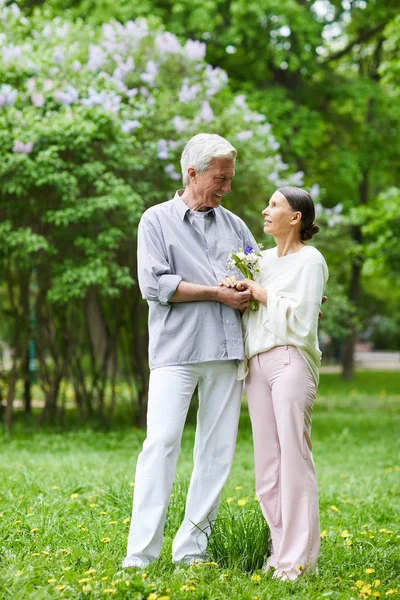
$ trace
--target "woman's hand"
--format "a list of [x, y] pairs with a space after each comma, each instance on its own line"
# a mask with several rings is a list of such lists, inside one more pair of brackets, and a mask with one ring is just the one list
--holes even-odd
[[234, 288], [238, 290], [238, 291], [242, 291], [244, 289], [241, 285], [241, 282], [234, 276], [229, 276], [222, 280], [219, 284], [222, 288], [222, 286], [230, 288]]
[[267, 306], [267, 291], [259, 282], [248, 279], [243, 279], [240, 283], [242, 289], [249, 289], [251, 293], [251, 297], [253, 298], [265, 306]]

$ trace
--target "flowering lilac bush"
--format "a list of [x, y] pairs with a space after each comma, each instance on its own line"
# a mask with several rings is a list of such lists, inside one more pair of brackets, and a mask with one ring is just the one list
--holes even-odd
[[[81, 21], [74, 22], [37, 12], [29, 19], [21, 15], [16, 3], [9, 6], [0, 0], [0, 263], [4, 273], [20, 288], [21, 307], [0, 285], [0, 300], [14, 303], [14, 326], [5, 335], [12, 347], [22, 330], [18, 343], [20, 356], [24, 356], [29, 336], [28, 305], [34, 306], [40, 327], [38, 345], [44, 378], [49, 351], [57, 367], [46, 385], [52, 395], [48, 404], [53, 406], [60, 380], [69, 369], [76, 368], [74, 382], [83, 377], [76, 357], [86, 352], [101, 363], [97, 372], [94, 365], [93, 378], [100, 399], [99, 374], [115, 373], [121, 338], [124, 344], [124, 356], [135, 356], [135, 378], [139, 370], [147, 380], [147, 367], [143, 365], [143, 317], [135, 280], [135, 239], [139, 217], [146, 207], [169, 198], [179, 184], [179, 157], [188, 138], [201, 131], [219, 132], [239, 148], [238, 175], [229, 205], [244, 216], [244, 207], [252, 208], [255, 199], [265, 205], [273, 188], [283, 183], [301, 183], [301, 173], [292, 175], [279, 156], [279, 147], [265, 117], [249, 109], [245, 97], [232, 95], [226, 73], [205, 63], [206, 44], [192, 40], [181, 43], [174, 35], [142, 18], [124, 24], [109, 22], [96, 31]], [[88, 395], [85, 386], [77, 394]]]

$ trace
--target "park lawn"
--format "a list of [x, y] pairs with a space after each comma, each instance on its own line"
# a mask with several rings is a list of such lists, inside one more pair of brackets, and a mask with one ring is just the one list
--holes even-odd
[[[191, 469], [194, 428], [191, 424], [185, 430], [177, 477], [167, 518], [165, 541], [161, 558], [144, 572], [121, 571], [120, 564], [125, 552], [131, 506], [135, 463], [145, 432], [126, 427], [107, 433], [80, 428], [62, 434], [44, 431], [30, 435], [17, 427], [14, 438], [1, 437], [0, 494], [0, 598], [16, 600], [66, 598], [202, 599], [270, 599], [295, 598], [314, 599], [400, 598], [400, 373], [364, 373], [351, 382], [342, 382], [337, 375], [323, 375], [313, 421], [313, 443], [319, 483], [322, 541], [318, 577], [310, 574], [293, 583], [274, 582], [268, 574], [223, 568], [211, 562], [189, 567], [177, 567], [171, 563], [170, 552], [172, 539], [183, 514], [184, 498]], [[255, 509], [252, 448], [249, 419], [244, 405], [233, 469], [223, 493], [220, 514], [248, 515]]]

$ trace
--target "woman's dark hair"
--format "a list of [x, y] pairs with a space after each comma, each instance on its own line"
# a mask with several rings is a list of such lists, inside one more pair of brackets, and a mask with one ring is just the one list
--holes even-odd
[[311, 239], [319, 230], [318, 226], [314, 224], [315, 212], [314, 203], [310, 194], [304, 190], [296, 187], [286, 186], [287, 187], [282, 187], [277, 190], [279, 192], [285, 197], [293, 211], [298, 211], [302, 213], [300, 234], [301, 240], [304, 241]]

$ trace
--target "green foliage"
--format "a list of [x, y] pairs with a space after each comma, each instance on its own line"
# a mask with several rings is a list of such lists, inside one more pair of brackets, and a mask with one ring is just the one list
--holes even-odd
[[263, 567], [266, 561], [269, 544], [269, 530], [258, 506], [254, 501], [254, 507], [250, 506], [244, 510], [239, 511], [236, 507], [230, 508], [230, 504], [224, 505], [213, 527], [208, 543], [207, 550], [210, 560], [215, 562], [222, 568], [232, 569], [236, 568], [246, 572], [252, 572]]

